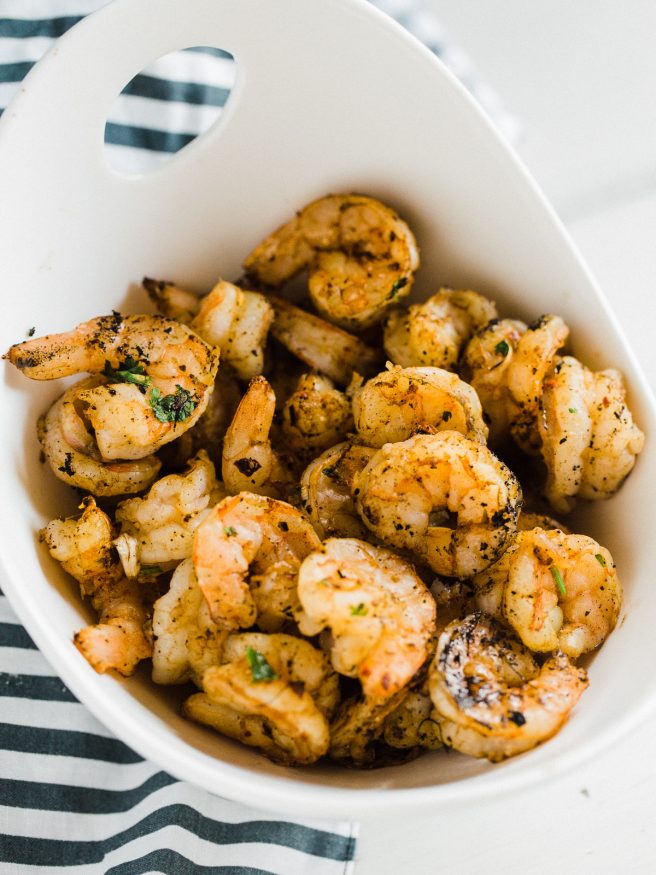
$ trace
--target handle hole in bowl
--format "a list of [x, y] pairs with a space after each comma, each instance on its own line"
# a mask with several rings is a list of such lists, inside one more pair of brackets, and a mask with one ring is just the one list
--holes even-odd
[[236, 78], [236, 65], [233, 55], [221, 49], [207, 46], [195, 46], [167, 54], [157, 59], [132, 78], [117, 97], [110, 111], [105, 125], [104, 144], [106, 162], [113, 170], [126, 175], [141, 174], [163, 165], [218, 122], [230, 98]]

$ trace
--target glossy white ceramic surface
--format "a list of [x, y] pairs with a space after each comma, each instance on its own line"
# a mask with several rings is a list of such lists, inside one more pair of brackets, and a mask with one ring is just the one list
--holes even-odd
[[[415, 294], [427, 296], [440, 284], [474, 287], [496, 298], [503, 313], [530, 319], [544, 312], [559, 312], [572, 328], [572, 350], [593, 367], [615, 365], [625, 372], [637, 421], [653, 435], [656, 416], [645, 384], [605, 302], [548, 205], [515, 158], [461, 88], [427, 50], [361, 0], [159, 0], [156, 17], [148, 0], [118, 0], [69, 32], [31, 74], [0, 121], [0, 250], [6, 306], [1, 330], [4, 347], [23, 338], [31, 325], [40, 333], [59, 330], [114, 308], [137, 311], [142, 302], [136, 287], [143, 275], [163, 276], [201, 290], [218, 277], [237, 278], [243, 257], [263, 236], [305, 202], [329, 191], [358, 191], [380, 197], [399, 210], [416, 232], [423, 256]], [[222, 795], [283, 811], [354, 816], [379, 810], [446, 805], [488, 796], [559, 774], [609, 744], [654, 706], [656, 680], [635, 667], [649, 664], [656, 616], [656, 592], [651, 585], [656, 549], [650, 535], [656, 465], [650, 439], [633, 475], [616, 498], [578, 513], [574, 524], [607, 544], [617, 560], [627, 591], [621, 624], [590, 666], [591, 685], [566, 728], [550, 744], [496, 767], [454, 755], [432, 754], [400, 767], [361, 772], [328, 767], [300, 770], [278, 768], [253, 752], [180, 719], [176, 693], [152, 687], [144, 674], [126, 681], [96, 675], [70, 643], [74, 631], [90, 619], [73, 586], [37, 543], [37, 532], [46, 520], [74, 507], [71, 495], [40, 465], [33, 423], [62, 386], [32, 384], [7, 369], [3, 389], [0, 447], [3, 454], [2, 585], [32, 636], [76, 695], [124, 741], [172, 773]], [[106, 114], [120, 88], [150, 61], [172, 50], [200, 44], [228, 49], [239, 64], [236, 88], [218, 125], [157, 171], [139, 178], [120, 177], [105, 165], [102, 142]]]

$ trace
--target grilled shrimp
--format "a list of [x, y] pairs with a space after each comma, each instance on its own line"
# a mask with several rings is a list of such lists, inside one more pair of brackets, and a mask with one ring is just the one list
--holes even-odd
[[311, 463], [304, 471], [301, 480], [301, 505], [309, 517], [318, 535], [323, 539], [329, 536], [344, 537], [366, 538], [369, 534], [355, 508], [352, 491], [355, 474], [363, 469], [374, 454], [376, 450], [349, 442], [343, 442], [329, 449]]
[[[496, 560], [515, 532], [517, 516], [521, 505], [520, 485], [512, 472], [484, 446], [452, 431], [444, 431], [434, 435], [417, 435], [404, 442], [386, 445], [375, 454], [367, 465], [353, 480], [356, 507], [367, 527], [384, 541], [398, 548], [410, 550], [440, 575], [464, 578], [482, 570]], [[449, 525], [450, 515], [454, 515], [454, 528]]]
[[422, 429], [457, 431], [476, 441], [485, 444], [488, 432], [487, 427], [483, 421], [481, 405], [476, 392], [453, 373], [434, 367], [422, 367], [402, 368], [398, 366], [391, 366], [355, 390], [353, 397], [353, 412], [356, 431], [363, 442], [371, 446], [380, 448], [386, 443], [403, 441]]
[[618, 371], [609, 369], [594, 374], [592, 382], [592, 403], [590, 407], [592, 430], [590, 442], [583, 455], [583, 470], [579, 492], [581, 498], [592, 500], [605, 499], [615, 493], [634, 466], [636, 457], [644, 447], [644, 435], [634, 423], [631, 413], [626, 404], [626, 392], [622, 376]]
[[346, 394], [336, 389], [330, 380], [322, 376], [311, 374], [304, 374], [299, 380], [294, 392], [287, 400], [282, 411], [282, 435], [289, 449], [307, 455], [311, 458], [345, 439], [346, 435], [353, 427], [351, 404]]
[[80, 630], [74, 637], [74, 643], [94, 669], [100, 673], [113, 669], [126, 676], [131, 675], [139, 662], [151, 655], [152, 646], [143, 629], [149, 615], [139, 585], [135, 582], [122, 577], [121, 568], [112, 548], [113, 526], [108, 516], [97, 507], [92, 498], [83, 502], [84, 510], [79, 519], [53, 520], [40, 533], [51, 554], [80, 584], [83, 594], [90, 596], [92, 605], [99, 615], [99, 622]]
[[405, 692], [401, 691], [385, 700], [362, 698], [355, 697], [342, 702], [330, 726], [330, 746], [329, 755], [332, 760], [350, 765], [370, 767], [376, 763], [376, 743], [380, 738], [384, 730], [385, 721], [399, 704]]
[[55, 476], [64, 482], [97, 496], [111, 496], [132, 494], [148, 487], [155, 479], [161, 467], [161, 461], [152, 454], [139, 459], [110, 461], [103, 460], [91, 432], [91, 427], [84, 412], [85, 406], [80, 400], [80, 394], [102, 382], [101, 378], [93, 377], [83, 380], [71, 387], [55, 401], [44, 416], [40, 418], [37, 427], [38, 437], [45, 456]]
[[520, 532], [513, 543], [496, 564], [473, 579], [480, 594], [476, 603], [492, 611], [510, 624], [528, 648], [537, 652], [547, 652], [558, 649], [573, 659], [598, 647], [615, 627], [622, 601], [622, 590], [611, 554], [590, 537], [537, 528], [530, 531]]
[[327, 628], [331, 631], [331, 658], [334, 668], [341, 674], [360, 679], [365, 698], [383, 702], [405, 687], [427, 658], [435, 623], [435, 604], [431, 595], [410, 564], [391, 552], [356, 539], [331, 539], [324, 543], [321, 551], [313, 552], [302, 561], [298, 576], [298, 594], [303, 611], [299, 619], [299, 628], [303, 634], [312, 636]]
[[456, 369], [462, 348], [476, 330], [498, 316], [495, 303], [476, 292], [467, 290], [455, 290], [443, 288], [423, 303], [410, 306], [407, 310], [393, 310], [386, 319], [384, 331], [384, 347], [387, 354], [394, 363], [404, 367], [429, 366], [452, 370]]
[[260, 749], [273, 761], [289, 765], [313, 763], [327, 752], [330, 740], [328, 721], [339, 700], [338, 680], [326, 656], [306, 641], [283, 634], [268, 635], [253, 633], [229, 635], [224, 648], [224, 665], [211, 667], [206, 670], [202, 680], [204, 692], [193, 696], [184, 703], [183, 712], [187, 717], [214, 728], [228, 736]]
[[485, 614], [475, 613], [449, 624], [440, 637], [436, 656], [429, 673], [429, 687], [444, 743], [466, 754], [498, 761], [525, 751], [552, 737], [564, 723], [588, 684], [586, 672], [572, 665], [564, 654], [557, 653], [546, 661], [540, 668], [520, 642]]
[[271, 445], [270, 434], [275, 412], [275, 395], [265, 377], [253, 377], [225, 434], [222, 457], [222, 474], [225, 487], [229, 494], [237, 494], [243, 490], [278, 498], [285, 495], [292, 482], [292, 477], [279, 455]]
[[210, 617], [208, 604], [199, 587], [193, 568], [192, 559], [185, 559], [176, 569], [172, 577], [169, 591], [155, 602], [153, 608], [152, 626], [154, 641], [152, 660], [153, 667], [152, 678], [155, 683], [168, 685], [183, 683], [191, 679], [200, 687], [203, 673], [209, 666], [222, 663], [223, 646], [228, 633], [217, 626]]
[[545, 315], [529, 325], [518, 341], [511, 360], [506, 370], [509, 399], [509, 414], [511, 435], [520, 448], [531, 455], [539, 454], [540, 446], [540, 436], [538, 430], [539, 406], [542, 390], [542, 385], [546, 375], [553, 365], [557, 351], [563, 346], [569, 335], [569, 329], [560, 317], [552, 315]]
[[340, 386], [348, 386], [355, 371], [366, 376], [376, 371], [380, 361], [380, 356], [378, 352], [350, 333], [278, 297], [270, 296], [269, 300], [274, 309], [275, 317], [270, 330], [272, 336], [295, 356], [311, 368], [331, 379]]
[[572, 357], [567, 356], [560, 359], [544, 381], [540, 407], [541, 415], [538, 422], [541, 439], [541, 453], [547, 469], [545, 496], [558, 512], [572, 511], [577, 496], [590, 500], [604, 499], [615, 493], [634, 465], [636, 457], [644, 446], [644, 435], [635, 424], [626, 403], [626, 392], [621, 374], [613, 369], [594, 373]]
[[384, 719], [382, 739], [392, 748], [409, 749], [418, 747], [433, 750], [443, 747], [439, 724], [434, 715], [434, 707], [427, 689], [407, 690], [399, 705]]
[[194, 425], [207, 406], [218, 366], [218, 353], [187, 328], [172, 320], [157, 316], [111, 314], [80, 324], [70, 332], [28, 340], [10, 348], [7, 358], [31, 379], [48, 380], [84, 372], [105, 375], [107, 382], [78, 392], [77, 399], [85, 408], [84, 412], [95, 433], [96, 444], [103, 460], [140, 459], [152, 453]]
[[510, 400], [507, 382], [508, 368], [513, 359], [520, 338], [526, 330], [526, 325], [518, 320], [502, 319], [495, 319], [477, 330], [464, 349], [461, 364], [461, 374], [477, 393], [488, 422], [490, 431], [489, 438], [490, 445], [496, 446], [508, 436], [510, 423]]
[[255, 623], [267, 631], [277, 631], [285, 622], [293, 620], [298, 610], [296, 577], [300, 563], [311, 552], [319, 548], [320, 542], [309, 521], [291, 505], [269, 498], [249, 493], [243, 493], [223, 500], [210, 511], [195, 532], [193, 546], [193, 561], [200, 588], [208, 602], [212, 619], [223, 628], [231, 630], [248, 627]]
[[364, 328], [378, 321], [391, 304], [409, 293], [419, 261], [417, 245], [410, 228], [391, 209], [373, 198], [352, 195], [328, 195], [307, 205], [290, 221], [276, 230], [249, 255], [244, 264], [247, 273], [266, 285], [278, 287], [303, 270], [309, 271], [308, 285], [311, 298], [321, 314], [342, 327]]
[[214, 467], [204, 450], [188, 463], [187, 470], [182, 474], [172, 474], [158, 480], [151, 488], [146, 496], [129, 499], [120, 503], [116, 509], [115, 518], [121, 529], [121, 535], [115, 542], [127, 577], [136, 577], [141, 565], [160, 566], [178, 562], [191, 556], [193, 534], [210, 507], [226, 496], [223, 487], [216, 480]]
[[273, 316], [273, 309], [265, 296], [256, 292], [244, 290], [224, 280], [220, 280], [208, 294], [200, 298], [187, 293], [188, 297], [183, 298], [176, 286], [144, 279], [144, 284], [151, 298], [165, 314], [177, 318], [184, 316], [183, 321], [211, 346], [220, 348], [222, 360], [228, 362], [234, 369], [239, 378], [246, 380], [262, 373], [264, 365], [264, 349]]

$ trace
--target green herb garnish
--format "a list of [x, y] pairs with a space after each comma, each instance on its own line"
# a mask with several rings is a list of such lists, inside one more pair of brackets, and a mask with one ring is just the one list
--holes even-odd
[[560, 570], [555, 566], [551, 566], [550, 570], [553, 578], [559, 591], [561, 595], [566, 596], [566, 590], [565, 586]]
[[177, 384], [175, 393], [162, 396], [161, 390], [154, 386], [151, 391], [149, 399], [150, 404], [157, 419], [162, 422], [181, 422], [190, 417], [197, 405], [190, 392], [189, 392]]
[[569, 407], [568, 410], [572, 414], [577, 412], [577, 408]]
[[237, 533], [236, 529], [232, 526], [224, 526], [224, 532], [226, 536], [231, 537], [235, 536]]
[[602, 554], [598, 553], [596, 555], [595, 553], [595, 558], [599, 563], [602, 567], [606, 567], [607, 565], [606, 561]]
[[163, 569], [158, 565], [145, 565], [140, 567], [139, 573], [140, 575], [149, 576], [154, 576], [163, 573]]
[[399, 277], [393, 284], [390, 292], [387, 297], [388, 301], [392, 299], [398, 294], [398, 292], [408, 284], [408, 277]]
[[507, 356], [510, 349], [509, 344], [505, 340], [501, 340], [496, 344], [495, 349], [496, 353], [503, 356]]
[[358, 605], [354, 605], [350, 606], [350, 612], [351, 616], [363, 616], [367, 614], [367, 609], [364, 603], [359, 603]]
[[113, 382], [121, 382], [132, 383], [142, 387], [148, 386], [152, 379], [147, 375], [144, 367], [131, 356], [127, 356], [123, 362], [119, 363], [118, 368], [114, 369], [107, 360], [102, 374]]
[[254, 682], [269, 682], [278, 679], [278, 675], [267, 661], [264, 655], [250, 647], [247, 647], [246, 654], [251, 671], [251, 677]]

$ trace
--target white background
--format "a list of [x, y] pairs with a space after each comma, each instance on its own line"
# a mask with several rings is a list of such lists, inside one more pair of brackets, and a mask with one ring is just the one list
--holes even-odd
[[[522, 126], [516, 149], [565, 222], [606, 293], [652, 384], [656, 388], [656, 5], [649, 0], [427, 0], [451, 36], [469, 54], [479, 76], [495, 88]], [[361, 824], [356, 875], [519, 875], [656, 874], [656, 714], [654, 718], [596, 761], [550, 784], [510, 797], [473, 806], [409, 817], [390, 815]], [[636, 666], [636, 671], [653, 671], [652, 666]]]

